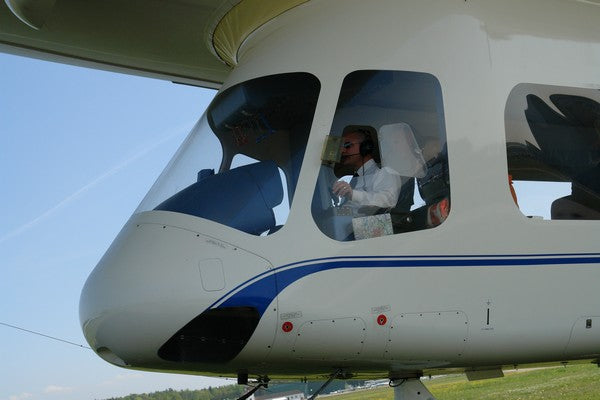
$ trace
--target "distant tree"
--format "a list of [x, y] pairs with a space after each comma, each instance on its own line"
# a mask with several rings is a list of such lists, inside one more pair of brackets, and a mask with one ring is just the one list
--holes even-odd
[[118, 398], [104, 399], [107, 400], [234, 400], [241, 396], [244, 392], [244, 387], [237, 385], [227, 385], [229, 386], [215, 387], [210, 387], [206, 389], [198, 390], [187, 390], [177, 391], [171, 388], [161, 391], [145, 394], [133, 394]]

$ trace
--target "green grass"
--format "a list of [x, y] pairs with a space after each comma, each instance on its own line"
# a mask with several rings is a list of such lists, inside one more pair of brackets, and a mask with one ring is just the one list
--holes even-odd
[[[585, 364], [543, 369], [508, 372], [504, 378], [492, 379], [468, 382], [465, 376], [450, 376], [429, 380], [425, 379], [424, 383], [437, 400], [551, 400], [555, 399], [568, 400], [600, 400], [600, 369], [595, 365]], [[348, 393], [330, 397], [334, 400], [356, 400], [360, 399], [373, 400], [393, 400], [393, 389], [386, 387], [370, 390]]]

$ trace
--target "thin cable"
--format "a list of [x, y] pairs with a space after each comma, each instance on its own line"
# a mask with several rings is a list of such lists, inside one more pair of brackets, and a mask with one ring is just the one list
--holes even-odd
[[37, 335], [58, 341], [73, 345], [79, 347], [92, 350], [91, 349], [90, 347], [72, 342], [55, 337], [44, 334], [41, 333], [16, 326], [1, 322], [0, 321], [0, 325], [2, 325], [22, 331]]

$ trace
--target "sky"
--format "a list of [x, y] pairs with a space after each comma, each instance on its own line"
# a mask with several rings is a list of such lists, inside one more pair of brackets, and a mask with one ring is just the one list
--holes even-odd
[[9, 327], [5, 324], [37, 332], [73, 343], [87, 346], [80, 327], [78, 308], [81, 290], [89, 274], [216, 93], [212, 90], [173, 84], [169, 82], [64, 65], [4, 54], [0, 54], [0, 181], [2, 188], [0, 199], [0, 272], [0, 400], [92, 400], [168, 389], [194, 389], [231, 383], [222, 379], [132, 371], [119, 368], [103, 361], [92, 350]]

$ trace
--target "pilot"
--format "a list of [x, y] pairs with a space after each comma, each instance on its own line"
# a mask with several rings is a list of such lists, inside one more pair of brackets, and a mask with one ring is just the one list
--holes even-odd
[[342, 196], [348, 201], [344, 204], [357, 210], [361, 207], [368, 206], [383, 208], [393, 208], [397, 204], [402, 182], [401, 176], [395, 171], [388, 167], [380, 168], [374, 159], [375, 144], [369, 132], [364, 129], [356, 129], [345, 132], [342, 136], [341, 158], [340, 162], [341, 166], [354, 171], [354, 177], [350, 183], [340, 180], [334, 183], [332, 190], [335, 195]]

